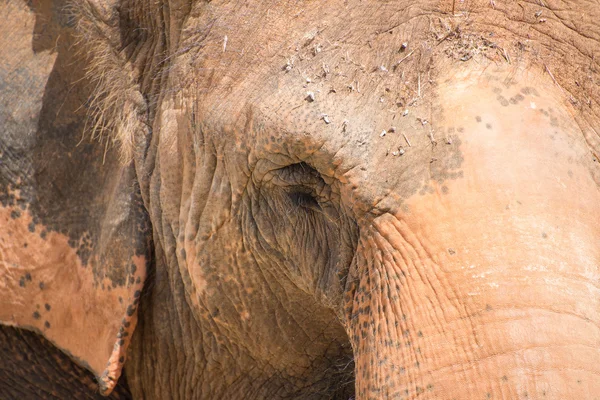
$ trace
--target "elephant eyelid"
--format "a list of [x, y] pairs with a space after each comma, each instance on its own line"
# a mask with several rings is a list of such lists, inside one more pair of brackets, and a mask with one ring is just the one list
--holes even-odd
[[278, 171], [278, 175], [279, 179], [291, 185], [301, 185], [317, 187], [326, 184], [320, 173], [314, 168], [305, 162], [301, 162], [286, 166]]
[[296, 207], [311, 211], [323, 211], [322, 203], [328, 201], [327, 193], [329, 193], [328, 186], [324, 179], [318, 171], [306, 162], [301, 162], [286, 166], [277, 170], [274, 176], [275, 178], [272, 182], [278, 186], [284, 188], [288, 198]]
[[290, 200], [298, 207], [307, 209], [312, 210], [322, 210], [321, 206], [316, 198], [310, 193], [305, 191], [299, 190], [295, 190], [288, 193]]

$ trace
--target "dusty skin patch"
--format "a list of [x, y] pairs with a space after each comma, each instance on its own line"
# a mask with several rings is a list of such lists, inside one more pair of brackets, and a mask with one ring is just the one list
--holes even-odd
[[[398, 212], [395, 217], [410, 229], [410, 236], [426, 244], [426, 257], [436, 261], [436, 265], [412, 275], [432, 285], [442, 281], [430, 299], [453, 299], [454, 307], [443, 306], [430, 310], [426, 301], [413, 314], [423, 319], [430, 315], [443, 321], [445, 328], [443, 334], [421, 322], [418, 327], [429, 341], [420, 348], [427, 355], [429, 345], [435, 346], [437, 358], [420, 364], [422, 375], [434, 382], [433, 397], [465, 398], [465, 393], [490, 393], [490, 398], [521, 398], [526, 391], [530, 398], [543, 398], [545, 392], [567, 393], [574, 398], [592, 398], [600, 389], [596, 377], [599, 372], [598, 327], [600, 305], [598, 288], [600, 255], [600, 230], [595, 216], [600, 215], [600, 191], [590, 172], [594, 165], [585, 142], [560, 91], [549, 79], [532, 72], [490, 68], [485, 74], [464, 72], [440, 85], [440, 99], [445, 105], [443, 125], [457, 124], [465, 128], [461, 134], [464, 178], [444, 182], [448, 191], [443, 196], [437, 182], [432, 182], [433, 191], [407, 200], [410, 212]], [[501, 87], [504, 98], [517, 100], [505, 107], [493, 88], [509, 76], [530, 86]], [[475, 359], [480, 380], [464, 380], [465, 385], [456, 386], [457, 376], [463, 376], [462, 367]], [[445, 335], [457, 321], [469, 323], [471, 335], [448, 339]], [[466, 348], [469, 359], [457, 360], [451, 346], [452, 340], [457, 340], [455, 348]], [[547, 115], [539, 110], [554, 110]]]
[[[122, 362], [118, 361], [124, 356], [137, 320], [136, 311], [140, 291], [145, 279], [145, 257], [136, 256], [130, 261], [137, 267], [133, 284], [114, 287], [109, 291], [100, 289], [94, 282], [92, 268], [84, 268], [75, 250], [69, 244], [69, 238], [56, 232], [48, 232], [43, 239], [39, 234], [30, 232], [28, 227], [32, 221], [31, 215], [25, 210], [20, 210], [19, 217], [15, 218], [16, 207], [0, 208], [0, 224], [3, 228], [0, 234], [0, 321], [7, 325], [25, 327], [38, 331], [60, 348], [65, 350], [80, 363], [88, 365], [90, 370], [98, 376], [102, 392], [109, 392], [116, 383], [121, 372]], [[105, 287], [112, 286], [107, 278]], [[126, 299], [122, 304], [118, 298]], [[90, 263], [98, 262], [91, 258]]]

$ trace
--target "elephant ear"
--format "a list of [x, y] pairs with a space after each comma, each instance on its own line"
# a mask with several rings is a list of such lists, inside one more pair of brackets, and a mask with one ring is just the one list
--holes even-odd
[[86, 105], [93, 85], [84, 75], [86, 60], [73, 52], [73, 23], [61, 0], [56, 1], [7, 2], [0, 9], [0, 114], [0, 323], [36, 331], [96, 375], [102, 393], [108, 394], [117, 382], [136, 321], [136, 312], [149, 261], [150, 229], [133, 163], [124, 164], [114, 149], [84, 135], [88, 113]]

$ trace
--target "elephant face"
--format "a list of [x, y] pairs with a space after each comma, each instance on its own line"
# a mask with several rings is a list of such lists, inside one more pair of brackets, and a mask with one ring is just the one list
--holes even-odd
[[[541, 14], [530, 4], [407, 2], [330, 1], [325, 4], [262, 2], [93, 2], [82, 4], [57, 29], [67, 36], [56, 60], [45, 60], [55, 76], [28, 99], [39, 122], [8, 129], [3, 144], [2, 215], [12, 234], [0, 244], [11, 272], [4, 277], [2, 322], [36, 329], [99, 376], [102, 391], [110, 392], [124, 365], [133, 394], [147, 398], [470, 398], [566, 396], [589, 397], [600, 392], [598, 382], [598, 291], [600, 188], [597, 68], [592, 55], [598, 48], [596, 23], [567, 28], [579, 16], [548, 6]], [[80, 146], [81, 134], [90, 131], [105, 139]], [[43, 81], [49, 73], [33, 68], [25, 72]], [[76, 90], [55, 93], [66, 82]], [[555, 40], [550, 32], [559, 32], [570, 40]], [[17, 138], [20, 128], [32, 141]], [[34, 250], [25, 250], [22, 242], [34, 243]], [[67, 76], [73, 68], [86, 76]]]

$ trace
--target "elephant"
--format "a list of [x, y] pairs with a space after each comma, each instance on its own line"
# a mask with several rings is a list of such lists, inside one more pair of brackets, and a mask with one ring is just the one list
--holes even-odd
[[0, 6], [0, 334], [3, 359], [0, 369], [0, 398], [273, 399], [600, 399], [600, 8], [594, 1], [458, 0], [319, 1], [231, 0], [4, 0]]

